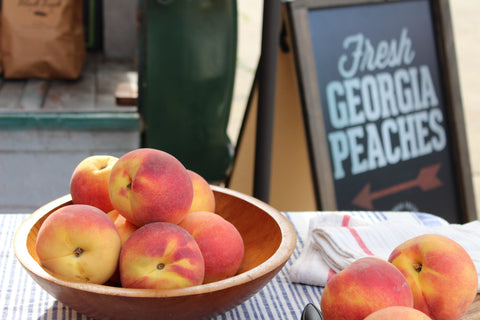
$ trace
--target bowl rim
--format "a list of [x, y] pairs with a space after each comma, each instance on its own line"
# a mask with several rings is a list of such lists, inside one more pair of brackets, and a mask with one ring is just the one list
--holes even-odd
[[31, 228], [47, 214], [71, 201], [70, 194], [65, 195], [40, 207], [24, 220], [15, 232], [13, 243], [14, 251], [17, 259], [23, 267], [36, 276], [56, 285], [93, 293], [111, 295], [142, 298], [167, 297], [176, 297], [188, 295], [196, 295], [218, 291], [243, 284], [264, 276], [286, 263], [294, 251], [297, 239], [295, 229], [288, 219], [279, 211], [271, 206], [253, 197], [231, 189], [212, 185], [214, 191], [227, 194], [239, 198], [260, 208], [275, 220], [281, 231], [282, 239], [277, 249], [272, 256], [261, 264], [249, 270], [226, 279], [206, 284], [177, 289], [138, 289], [117, 287], [105, 285], [70, 281], [57, 278], [53, 276], [44, 269], [40, 265], [29, 253], [26, 244]]

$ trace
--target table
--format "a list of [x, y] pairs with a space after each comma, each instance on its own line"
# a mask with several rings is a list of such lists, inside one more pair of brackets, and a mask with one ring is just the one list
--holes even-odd
[[[28, 216], [28, 214], [0, 214], [0, 304], [1, 308], [0, 319], [53, 319], [62, 320], [79, 319], [86, 320], [90, 318], [80, 314], [59, 302], [51, 296], [33, 281], [15, 257], [12, 244], [15, 231]], [[277, 276], [265, 287], [259, 292], [241, 305], [220, 316], [214, 318], [215, 320], [244, 319], [274, 319], [281, 320], [300, 319], [302, 310], [307, 303], [312, 303], [319, 307], [322, 288], [318, 287], [291, 283], [288, 278], [289, 267], [298, 256], [304, 244], [306, 227], [303, 221], [298, 220], [295, 213], [285, 213], [297, 230], [298, 244], [291, 258]], [[480, 294], [476, 299], [469, 311], [462, 319], [467, 320], [480, 319]]]

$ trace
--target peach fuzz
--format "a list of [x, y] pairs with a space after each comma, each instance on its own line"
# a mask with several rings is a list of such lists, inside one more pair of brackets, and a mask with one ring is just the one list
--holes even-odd
[[85, 204], [94, 206], [100, 209], [106, 213], [112, 210], [113, 206], [110, 200], [108, 188], [109, 176], [112, 168], [118, 159], [117, 157], [106, 155], [93, 155], [84, 159], [75, 167], [70, 180], [70, 192], [73, 204]]
[[107, 214], [114, 223], [114, 224], [118, 231], [121, 239], [121, 244], [123, 245], [133, 232], [137, 230], [139, 228], [124, 217], [116, 210], [115, 209], [111, 211], [107, 213]]
[[191, 180], [186, 168], [174, 156], [159, 150], [147, 148], [140, 148], [127, 153], [120, 158], [112, 169], [109, 181], [109, 194], [114, 208], [128, 220], [139, 227], [152, 222], [167, 222], [176, 223], [180, 222], [190, 209], [193, 197], [193, 188]]
[[48, 216], [39, 229], [36, 241], [36, 251], [42, 266], [56, 277], [68, 280], [103, 284], [111, 277], [116, 270], [121, 247], [120, 237], [112, 221], [104, 212], [97, 208], [89, 205], [79, 205], [73, 204], [59, 208]]
[[[112, 220], [120, 236], [122, 246], [134, 231], [135, 231], [139, 228], [127, 220], [115, 209], [106, 214], [112, 219]], [[119, 269], [118, 266], [116, 270], [110, 280], [118, 284], [120, 283], [120, 276]]]
[[234, 225], [219, 215], [211, 212], [200, 211], [190, 213], [180, 222], [179, 226], [185, 229], [191, 234], [198, 244], [205, 260], [205, 278], [204, 283], [208, 283], [225, 279], [235, 275], [239, 269], [244, 257], [244, 245], [242, 237]]
[[422, 312], [416, 309], [410, 307], [396, 306], [392, 306], [376, 311], [365, 318], [364, 320], [433, 320]]
[[413, 296], [407, 281], [403, 275], [390, 263], [385, 260], [374, 257], [365, 257], [357, 260], [343, 270], [334, 275], [327, 283], [321, 297], [321, 310], [325, 320], [362, 320], [370, 314], [378, 310], [391, 306], [400, 306], [413, 307]]
[[195, 172], [190, 170], [187, 170], [190, 176], [192, 182], [193, 188], [193, 198], [191, 207], [189, 212], [204, 211], [215, 212], [215, 199], [213, 191], [208, 183], [202, 176]]
[[471, 258], [464, 248], [454, 241], [442, 235], [426, 234], [408, 240], [394, 249], [388, 260], [403, 273], [410, 285], [414, 298], [414, 307], [436, 320], [452, 320], [459, 319], [465, 314], [475, 298], [478, 288], [478, 278], [475, 266]]
[[175, 224], [163, 222], [154, 222], [143, 226], [133, 233], [127, 240], [122, 248], [119, 261], [121, 283], [123, 287], [130, 288], [161, 289], [173, 289], [199, 285], [203, 282], [205, 266], [203, 257], [197, 243], [187, 231]]

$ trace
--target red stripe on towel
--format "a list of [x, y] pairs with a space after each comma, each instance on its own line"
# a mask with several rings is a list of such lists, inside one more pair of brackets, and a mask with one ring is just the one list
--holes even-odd
[[354, 238], [357, 243], [364, 252], [369, 255], [374, 255], [368, 248], [363, 241], [356, 230], [353, 228], [348, 226], [351, 216], [347, 215], [346, 215], [343, 217], [342, 226], [347, 228], [350, 232]]
[[[356, 241], [357, 243], [364, 252], [369, 255], [374, 255], [368, 248], [363, 241], [355, 229], [351, 227], [349, 227], [349, 223], [351, 219], [351, 215], [344, 215], [341, 225], [342, 227], [346, 227], [350, 232]], [[327, 282], [337, 273], [331, 268], [329, 268], [329, 272], [327, 278]]]
[[367, 254], [373, 256], [374, 254], [370, 251], [361, 238], [355, 229], [351, 227], [347, 227], [347, 228], [351, 233], [354, 238], [362, 250]]
[[350, 215], [344, 215], [342, 222], [342, 225], [340, 226], [344, 227], [348, 227], [351, 217]]

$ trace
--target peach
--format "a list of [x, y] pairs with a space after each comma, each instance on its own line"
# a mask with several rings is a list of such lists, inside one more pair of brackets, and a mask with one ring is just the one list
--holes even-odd
[[72, 174], [70, 181], [70, 192], [73, 204], [85, 204], [94, 206], [100, 209], [106, 213], [112, 210], [113, 206], [110, 200], [108, 189], [108, 185], [110, 173], [113, 166], [119, 158], [108, 155], [93, 155], [84, 159], [77, 165]]
[[374, 312], [365, 318], [364, 320], [400, 320], [398, 319], [405, 320], [433, 320], [422, 312], [416, 309], [410, 307], [398, 306], [391, 306], [393, 307], [388, 307]]
[[129, 237], [122, 248], [119, 262], [121, 283], [123, 287], [130, 288], [169, 289], [182, 288], [201, 284], [203, 282], [205, 269], [203, 256], [198, 245], [194, 239], [187, 231], [175, 224], [164, 222], [154, 222], [142, 226]]
[[170, 154], [159, 150], [147, 148], [141, 148], [129, 152], [120, 157], [112, 169], [109, 181], [109, 194], [114, 208], [128, 220], [139, 227], [152, 222], [165, 222], [176, 223], [180, 222], [190, 209], [193, 197], [193, 186], [187, 170], [180, 161]]
[[475, 298], [478, 288], [478, 278], [473, 261], [463, 247], [453, 240], [442, 235], [426, 234], [408, 240], [396, 247], [390, 255], [389, 261], [399, 269], [406, 278], [412, 290], [414, 299], [414, 307], [436, 320], [459, 319], [465, 314]]
[[[139, 228], [127, 220], [115, 209], [106, 214], [112, 219], [114, 223], [120, 236], [122, 246], [134, 231], [135, 231]], [[120, 284], [120, 276], [119, 269], [117, 266], [117, 269], [112, 276], [110, 280], [115, 283]]]
[[88, 205], [71, 204], [60, 208], [49, 215], [40, 227], [36, 241], [36, 249], [41, 265], [57, 277], [68, 280], [103, 284], [111, 277], [116, 270], [121, 247], [121, 240], [113, 222], [103, 211], [95, 207]]
[[370, 314], [378, 310], [391, 306], [400, 306], [413, 307], [413, 297], [408, 283], [404, 276], [390, 263], [380, 258], [374, 257], [365, 257], [355, 261], [346, 268], [333, 276], [327, 283], [321, 297], [321, 310], [325, 320], [349, 319], [350, 320], [362, 320]]
[[135, 231], [139, 228], [138, 227], [129, 221], [116, 210], [115, 209], [107, 213], [107, 214], [112, 220], [119, 233], [121, 240], [121, 244], [123, 245], [130, 236]]
[[202, 176], [195, 172], [190, 170], [187, 170], [190, 176], [192, 182], [193, 188], [193, 198], [191, 207], [189, 212], [204, 211], [215, 212], [215, 199], [213, 191], [208, 183]]
[[198, 244], [202, 253], [205, 263], [205, 276], [204, 283], [208, 283], [228, 278], [236, 274], [243, 260], [244, 252], [244, 245], [243, 240], [239, 232], [234, 225], [219, 215], [211, 212], [200, 211], [190, 213], [180, 222], [179, 226], [185, 229], [191, 234]]

